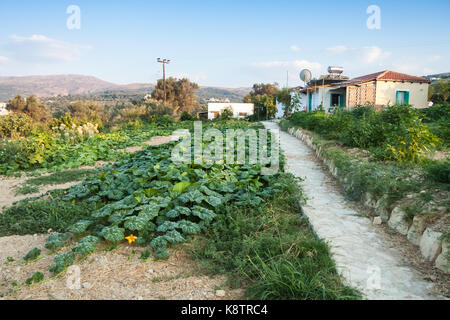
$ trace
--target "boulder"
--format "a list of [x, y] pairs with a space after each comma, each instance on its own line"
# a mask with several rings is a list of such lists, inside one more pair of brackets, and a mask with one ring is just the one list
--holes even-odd
[[373, 219], [373, 224], [376, 225], [381, 225], [383, 223], [383, 219], [382, 221], [381, 217], [378, 216]]
[[387, 222], [389, 219], [389, 213], [387, 207], [387, 196], [382, 196], [377, 202], [375, 206], [375, 213], [380, 217], [383, 222]]
[[444, 241], [442, 245], [442, 251], [441, 253], [436, 260], [435, 265], [437, 268], [446, 273], [450, 273], [450, 242], [446, 241]]
[[420, 245], [420, 241], [423, 233], [426, 227], [426, 217], [420, 216], [415, 216], [413, 220], [413, 222], [408, 232], [407, 237], [410, 242], [416, 245]]
[[404, 220], [405, 214], [403, 210], [399, 207], [395, 207], [397, 208], [394, 208], [389, 219], [388, 224], [390, 227], [403, 235], [407, 235], [409, 227], [409, 223], [408, 222]]
[[372, 208], [376, 208], [376, 206], [377, 202], [369, 192], [366, 192], [364, 196], [364, 203], [367, 207]]
[[420, 243], [420, 249], [423, 256], [428, 260], [432, 262], [436, 260], [441, 251], [442, 246], [440, 238], [442, 235], [442, 233], [434, 231], [429, 228], [427, 228], [424, 232], [421, 238]]

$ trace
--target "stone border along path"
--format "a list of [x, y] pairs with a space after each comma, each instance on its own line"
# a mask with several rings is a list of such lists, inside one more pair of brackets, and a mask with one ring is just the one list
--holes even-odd
[[[390, 247], [380, 234], [376, 230], [369, 218], [363, 217], [345, 200], [343, 195], [332, 185], [332, 181], [321, 166], [315, 162], [315, 153], [301, 141], [285, 132], [280, 131], [280, 147], [285, 153], [287, 164], [287, 171], [305, 180], [302, 184], [304, 193], [307, 198], [307, 203], [303, 208], [318, 236], [329, 243], [338, 270], [343, 276], [347, 284], [361, 291], [365, 299], [374, 300], [394, 300], [444, 299], [446, 298], [432, 294], [433, 283], [423, 280], [418, 272], [410, 266], [399, 250]], [[276, 122], [262, 122], [267, 129], [279, 129]]]

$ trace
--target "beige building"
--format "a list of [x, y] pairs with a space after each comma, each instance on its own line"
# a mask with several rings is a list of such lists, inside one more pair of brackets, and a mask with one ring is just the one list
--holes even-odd
[[320, 85], [320, 82], [306, 88], [302, 91], [306, 104], [305, 109], [312, 110], [317, 109], [320, 105], [326, 110], [335, 106], [351, 108], [362, 105], [373, 105], [377, 108], [381, 108], [398, 104], [409, 104], [416, 108], [426, 108], [428, 105], [428, 92], [430, 81], [425, 78], [389, 71], [383, 71], [376, 73], [367, 75], [348, 80], [341, 81]]
[[0, 102], [0, 116], [5, 115], [6, 115], [10, 112], [6, 109], [7, 103]]

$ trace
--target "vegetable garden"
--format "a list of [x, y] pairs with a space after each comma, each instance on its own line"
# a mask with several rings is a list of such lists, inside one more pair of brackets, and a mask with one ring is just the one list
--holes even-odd
[[[32, 276], [30, 282], [42, 282], [46, 272], [58, 276], [74, 263], [80, 263], [89, 255], [100, 250], [112, 250], [121, 244], [127, 243], [140, 248], [142, 260], [168, 259], [171, 249], [190, 241], [195, 245], [187, 250], [207, 274], [229, 274], [230, 284], [247, 287], [247, 297], [264, 299], [359, 299], [359, 293], [343, 284], [331, 258], [327, 245], [316, 237], [301, 212], [302, 193], [294, 177], [282, 172], [272, 176], [261, 175], [261, 164], [177, 164], [171, 161], [171, 153], [175, 143], [157, 146], [150, 146], [133, 154], [122, 154], [116, 162], [90, 174], [82, 183], [65, 190], [50, 191], [48, 196], [24, 200], [0, 213], [0, 236], [44, 233], [50, 228], [58, 232], [50, 236], [45, 247], [53, 253], [58, 253], [48, 271], [40, 270]], [[162, 130], [154, 127], [119, 133], [117, 140], [105, 139], [104, 150], [125, 146], [157, 134], [169, 134], [174, 128], [193, 128], [193, 122], [171, 124]], [[260, 128], [260, 124], [253, 124], [243, 121], [219, 121], [206, 123], [204, 129], [213, 127], [223, 132], [230, 128]], [[33, 167], [58, 167], [57, 156]], [[39, 260], [40, 248], [35, 248], [27, 256], [27, 261]], [[89, 148], [99, 141], [87, 138], [88, 154], [99, 154]], [[97, 156], [90, 159], [109, 159], [110, 151], [105, 151], [108, 155]], [[75, 166], [86, 161], [82, 160], [70, 164]]]

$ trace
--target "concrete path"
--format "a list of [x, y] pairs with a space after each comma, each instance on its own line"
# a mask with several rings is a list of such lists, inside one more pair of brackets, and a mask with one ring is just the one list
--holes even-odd
[[[314, 152], [301, 141], [285, 132], [280, 132], [281, 148], [285, 153], [287, 160], [287, 171], [306, 180], [302, 184], [307, 199], [307, 204], [304, 209], [318, 236], [328, 242], [339, 271], [345, 278], [348, 284], [358, 289], [364, 294], [366, 299], [438, 299], [431, 292], [433, 284], [423, 280], [417, 272], [410, 267], [397, 249], [389, 247], [382, 237], [372, 225], [370, 219], [360, 216], [350, 205], [333, 185], [331, 180], [322, 167], [314, 161]], [[277, 123], [271, 122], [264, 122], [265, 127], [269, 129], [278, 129]]]

